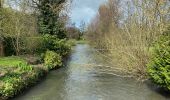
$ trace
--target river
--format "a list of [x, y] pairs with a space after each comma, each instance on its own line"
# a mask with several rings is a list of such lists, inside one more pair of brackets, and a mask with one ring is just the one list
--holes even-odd
[[98, 62], [95, 58], [94, 53], [90, 47], [86, 44], [77, 44], [79, 45], [75, 46], [70, 58], [67, 62], [66, 67], [62, 68], [58, 70], [51, 71], [43, 81], [18, 97], [14, 98], [14, 100], [169, 100], [167, 96], [164, 96], [160, 93], [146, 84], [137, 82], [133, 79], [127, 78], [122, 78], [107, 74], [101, 74], [99, 70], [95, 67], [87, 65], [90, 64], [95, 64]]

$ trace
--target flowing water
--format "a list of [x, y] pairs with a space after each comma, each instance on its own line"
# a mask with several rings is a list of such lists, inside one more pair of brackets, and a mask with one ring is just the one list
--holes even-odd
[[66, 67], [50, 72], [46, 78], [46, 79], [36, 86], [32, 88], [31, 89], [20, 96], [15, 98], [14, 100], [168, 100], [168, 97], [166, 96], [161, 95], [161, 93], [157, 92], [152, 88], [146, 84], [142, 83], [139, 83], [132, 79], [128, 78], [122, 78], [107, 74], [101, 74], [97, 67], [87, 65], [90, 64], [97, 64], [97, 60], [94, 53], [90, 47], [88, 45], [84, 44], [80, 44], [76, 46], [75, 46], [73, 51], [66, 65]]

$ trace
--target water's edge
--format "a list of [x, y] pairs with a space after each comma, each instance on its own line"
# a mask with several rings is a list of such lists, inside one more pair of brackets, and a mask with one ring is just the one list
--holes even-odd
[[51, 71], [42, 82], [30, 89], [14, 99], [15, 100], [69, 100], [169, 100], [169, 98], [168, 94], [164, 94], [164, 91], [158, 90], [149, 82], [144, 83], [140, 83], [130, 78], [122, 78], [111, 75], [103, 74], [100, 73], [99, 69], [93, 66], [87, 66], [87, 64], [92, 64], [98, 63], [98, 61], [91, 48], [86, 44], [78, 44], [75, 48], [66, 64], [66, 67], [58, 69], [58, 70]]

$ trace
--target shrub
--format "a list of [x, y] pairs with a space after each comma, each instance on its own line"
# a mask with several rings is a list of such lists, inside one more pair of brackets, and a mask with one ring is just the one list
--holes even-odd
[[54, 51], [61, 55], [62, 56], [66, 56], [68, 53], [69, 55], [69, 53], [71, 49], [71, 47], [69, 43], [67, 43], [67, 42], [64, 38], [63, 40], [55, 41], [54, 44]]
[[25, 89], [32, 85], [34, 85], [38, 80], [39, 82], [40, 78], [46, 74], [46, 70], [42, 69], [44, 68], [34, 67], [32, 69], [32, 67], [26, 64], [19, 64], [19, 66], [17, 67], [10, 67], [10, 70], [9, 67], [5, 67], [5, 70], [8, 72], [2, 77], [0, 77], [0, 99], [4, 99], [5, 100], [9, 98], [13, 97], [24, 90]]
[[165, 88], [169, 90], [170, 90], [170, 31], [168, 32], [167, 32], [162, 36], [160, 37], [159, 41], [156, 42], [154, 46], [153, 55], [152, 59], [151, 60], [147, 66], [148, 66], [148, 73], [150, 77], [153, 81], [155, 83], [161, 87]]
[[21, 52], [22, 54], [26, 54], [30, 53], [32, 54], [37, 53], [35, 54], [40, 54], [44, 53], [48, 50], [54, 51], [63, 56], [67, 55], [69, 52], [71, 48], [71, 44], [69, 43], [68, 42], [66, 39], [58, 39], [56, 35], [45, 34], [45, 35], [40, 36], [36, 37], [32, 37], [22, 38]]
[[32, 54], [39, 53], [40, 51], [40, 54], [43, 46], [43, 40], [42, 36], [37, 36], [35, 37], [25, 37], [21, 39], [22, 43], [21, 48], [21, 53], [24, 54]]
[[[42, 36], [36, 36], [34, 37], [23, 37], [19, 39], [19, 44], [20, 42], [19, 47], [20, 51], [19, 53], [23, 55], [26, 54], [31, 54], [38, 53], [42, 51], [43, 43], [44, 43], [43, 38]], [[17, 55], [16, 54], [16, 50], [14, 44], [16, 44], [16, 40], [15, 37], [5, 37], [4, 40], [4, 50], [5, 56]]]
[[39, 53], [44, 53], [48, 50], [50, 50], [54, 48], [54, 42], [56, 39], [56, 37], [52, 35], [47, 34], [42, 36], [43, 42], [43, 44], [39, 51], [41, 52]]
[[5, 56], [9, 56], [17, 54], [16, 53], [15, 48], [14, 48], [12, 40], [16, 40], [14, 38], [10, 37], [5, 37], [4, 40], [4, 50]]
[[77, 46], [76, 45], [77, 40], [73, 39], [71, 39], [67, 41], [69, 44], [69, 45], [73, 46]]
[[44, 61], [45, 65], [47, 68], [48, 69], [50, 70], [60, 66], [62, 65], [62, 59], [60, 55], [52, 51], [47, 51], [45, 55]]
[[21, 80], [21, 77], [14, 77], [6, 76], [3, 80], [4, 82], [4, 84], [1, 88], [3, 89], [0, 89], [1, 90], [0, 93], [5, 97], [9, 97], [7, 96], [13, 97], [15, 94], [16, 96], [16, 94], [18, 90], [18, 89], [22, 88], [22, 85], [20, 84]]
[[23, 91], [21, 90], [28, 88], [30, 86], [35, 84], [40, 78], [41, 77], [44, 75], [45, 75], [45, 71], [40, 69], [35, 69], [33, 70], [28, 72], [28, 71], [19, 70], [15, 70], [15, 71], [10, 73], [2, 78], [1, 77], [0, 83], [1, 81], [0, 90], [0, 98], [4, 98], [7, 99], [13, 97], [19, 93]]
[[53, 35], [45, 34], [47, 35], [44, 35], [43, 39], [44, 37], [44, 44], [43, 51], [46, 51], [47, 49], [52, 51], [56, 52], [62, 56], [63, 56], [67, 55], [70, 51], [71, 50], [71, 46], [67, 41], [66, 39], [58, 39], [57, 36]]

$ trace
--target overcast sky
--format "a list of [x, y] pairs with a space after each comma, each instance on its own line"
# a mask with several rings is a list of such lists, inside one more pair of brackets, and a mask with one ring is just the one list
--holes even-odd
[[98, 11], [99, 6], [107, 0], [73, 0], [73, 2], [71, 8], [71, 14], [70, 12], [71, 21], [76, 23], [76, 26], [79, 26], [80, 22], [83, 21], [86, 23], [89, 23], [92, 18], [94, 18], [94, 17]]

